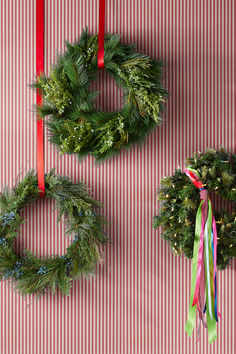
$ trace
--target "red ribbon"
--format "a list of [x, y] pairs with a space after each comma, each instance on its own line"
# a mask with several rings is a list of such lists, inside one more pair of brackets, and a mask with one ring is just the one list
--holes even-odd
[[105, 28], [105, 0], [100, 0], [99, 7], [99, 24], [98, 43], [98, 68], [104, 68], [104, 46]]
[[[37, 0], [36, 3], [36, 75], [38, 76], [44, 72], [44, 0]], [[39, 192], [41, 196], [45, 195], [44, 169], [44, 130], [43, 119], [38, 119], [37, 122], [37, 166], [38, 182]], [[37, 105], [42, 105], [42, 96], [38, 91], [36, 99]]]

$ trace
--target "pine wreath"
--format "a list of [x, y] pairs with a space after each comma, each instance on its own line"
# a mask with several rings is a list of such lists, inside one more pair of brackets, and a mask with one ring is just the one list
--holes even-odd
[[55, 175], [53, 169], [49, 174], [45, 175], [45, 198], [53, 198], [56, 202], [56, 208], [59, 212], [58, 221], [64, 216], [68, 226], [67, 234], [75, 235], [73, 241], [68, 247], [65, 255], [61, 256], [56, 255], [44, 257], [39, 259], [26, 249], [23, 255], [17, 255], [14, 249], [14, 241], [18, 234], [20, 225], [24, 222], [21, 216], [21, 211], [26, 205], [35, 201], [39, 198], [37, 175], [32, 171], [10, 191], [6, 188], [0, 196], [0, 205], [1, 209], [0, 218], [0, 277], [4, 279], [11, 278], [17, 281], [17, 287], [22, 295], [34, 293], [38, 294], [43, 293], [49, 288], [54, 293], [58, 287], [64, 295], [69, 292], [71, 285], [71, 280], [81, 274], [90, 274], [93, 270], [96, 263], [101, 260], [102, 253], [101, 246], [108, 241], [103, 229], [106, 223], [104, 217], [100, 215], [96, 210], [102, 205], [89, 196], [83, 183], [73, 184], [68, 178]]
[[72, 45], [66, 41], [66, 50], [64, 54], [59, 56], [57, 64], [51, 67], [50, 76], [39, 76], [34, 86], [38, 89], [44, 100], [43, 106], [38, 106], [37, 109], [40, 117], [50, 116], [46, 123], [50, 132], [50, 140], [59, 147], [61, 154], [68, 153], [76, 153], [80, 157], [89, 154], [93, 155], [97, 160], [106, 158], [116, 153], [123, 147], [127, 147], [134, 143], [141, 143], [149, 132], [155, 127], [161, 123], [161, 116], [162, 106], [167, 94], [162, 84], [162, 62], [153, 61], [150, 57], [133, 52], [133, 45], [121, 44], [118, 37], [114, 35], [106, 35], [104, 46], [104, 69], [115, 79], [116, 83], [122, 87], [125, 93], [125, 103], [121, 112], [106, 112], [94, 110], [94, 101], [98, 93], [89, 91], [90, 82], [97, 79], [98, 70], [97, 63], [98, 35], [90, 35], [84, 30], [79, 40]]
[[[235, 216], [236, 188], [236, 155], [231, 155], [222, 149], [218, 151], [208, 149], [205, 154], [194, 154], [194, 157], [187, 159], [186, 163], [192, 168], [198, 171], [205, 186], [211, 195], [216, 194], [232, 203], [233, 207], [233, 213], [228, 213], [223, 209], [219, 211], [214, 211], [217, 228], [217, 262], [218, 268], [225, 268], [232, 257], [236, 257], [236, 221]], [[189, 258], [193, 257], [194, 234], [196, 214], [200, 201], [199, 191], [184, 173], [178, 169], [173, 176], [166, 177], [161, 182], [161, 186], [158, 197], [161, 204], [159, 215], [154, 217], [153, 227], [156, 228], [163, 226], [162, 238], [169, 241], [171, 249], [177, 254], [183, 254]]]

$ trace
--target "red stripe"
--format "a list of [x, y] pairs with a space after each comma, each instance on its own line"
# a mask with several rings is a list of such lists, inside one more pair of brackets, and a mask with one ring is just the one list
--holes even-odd
[[[36, 74], [37, 76], [44, 72], [44, 0], [37, 0], [36, 3]], [[41, 196], [45, 195], [44, 171], [44, 126], [43, 119], [38, 119], [37, 122], [37, 163], [38, 183], [39, 191]], [[42, 97], [37, 91], [37, 96], [36, 101], [38, 105], [42, 104]]]

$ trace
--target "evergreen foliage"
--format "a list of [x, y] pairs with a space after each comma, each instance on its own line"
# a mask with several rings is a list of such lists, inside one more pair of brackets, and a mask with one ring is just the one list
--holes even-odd
[[55, 175], [53, 169], [49, 174], [45, 175], [45, 198], [53, 198], [56, 202], [55, 208], [59, 210], [58, 221], [64, 216], [68, 226], [67, 233], [74, 236], [73, 242], [69, 246], [65, 255], [61, 256], [56, 255], [44, 257], [40, 259], [27, 250], [21, 255], [16, 254], [13, 245], [18, 233], [20, 226], [23, 222], [20, 211], [27, 205], [35, 201], [39, 198], [37, 175], [32, 171], [10, 191], [6, 188], [0, 196], [0, 276], [2, 279], [12, 278], [17, 281], [17, 287], [23, 295], [34, 293], [40, 294], [45, 292], [49, 288], [54, 293], [58, 287], [63, 294], [67, 294], [71, 287], [71, 280], [81, 274], [90, 274], [94, 269], [97, 262], [101, 261], [102, 253], [102, 247], [108, 240], [104, 233], [103, 228], [106, 224], [104, 217], [97, 212], [101, 204], [90, 197], [83, 183], [73, 184], [68, 178]]
[[50, 116], [46, 123], [50, 131], [50, 140], [59, 147], [61, 154], [68, 153], [76, 153], [80, 157], [90, 153], [98, 160], [104, 159], [120, 151], [122, 147], [126, 148], [134, 143], [141, 143], [149, 132], [161, 122], [161, 116], [162, 106], [167, 94], [162, 84], [162, 63], [155, 61], [144, 55], [133, 52], [133, 45], [127, 45], [121, 44], [118, 37], [114, 35], [106, 35], [104, 46], [104, 68], [115, 80], [118, 85], [122, 87], [125, 93], [125, 103], [121, 112], [106, 112], [94, 110], [94, 101], [98, 93], [89, 91], [90, 82], [97, 79], [98, 70], [97, 63], [98, 35], [90, 35], [84, 30], [79, 40], [72, 45], [66, 41], [66, 50], [64, 54], [59, 56], [57, 64], [51, 67], [50, 77], [44, 75], [37, 78], [37, 82], [33, 86], [37, 88], [42, 95], [44, 100], [43, 106], [38, 106], [37, 110], [40, 117]]
[[[228, 213], [224, 210], [214, 212], [217, 228], [217, 263], [219, 268], [225, 268], [232, 257], [236, 257], [236, 221], [235, 217], [236, 187], [236, 155], [230, 155], [222, 149], [218, 151], [208, 149], [205, 154], [194, 154], [194, 158], [189, 158], [186, 162], [188, 166], [198, 171], [201, 179], [210, 196], [216, 194], [232, 203], [233, 210], [232, 213]], [[198, 190], [182, 170], [176, 170], [173, 176], [167, 177], [162, 180], [158, 198], [160, 205], [159, 215], [154, 217], [153, 227], [157, 228], [162, 225], [162, 238], [169, 241], [171, 249], [177, 254], [184, 254], [187, 258], [192, 258], [193, 252], [196, 214], [200, 201], [200, 195]]]

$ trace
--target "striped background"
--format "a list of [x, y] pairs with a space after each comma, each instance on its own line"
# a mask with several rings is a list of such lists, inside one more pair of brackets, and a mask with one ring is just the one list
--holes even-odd
[[[213, 354], [236, 353], [235, 299], [236, 295], [236, 261], [232, 262], [227, 271], [219, 274], [219, 307], [223, 318], [218, 327], [219, 338], [212, 346], [208, 347], [206, 331], [202, 331], [200, 344], [195, 343], [195, 334], [191, 339], [186, 336], [184, 328], [189, 300], [191, 263], [170, 253], [168, 245], [161, 240], [157, 231], [152, 230], [151, 221], [157, 210], [156, 193], [161, 178], [172, 173], [178, 165], [183, 167], [185, 158], [198, 150], [203, 151], [207, 147], [217, 148], [222, 145], [233, 151], [235, 147], [235, 23], [235, 0], [107, 0], [107, 31], [119, 33], [123, 42], [136, 42], [138, 50], [167, 62], [165, 84], [170, 94], [167, 104], [165, 125], [151, 133], [145, 145], [131, 149], [99, 165], [94, 165], [91, 157], [85, 158], [81, 163], [73, 156], [59, 157], [56, 149], [45, 141], [47, 172], [56, 165], [58, 173], [70, 175], [74, 181], [83, 180], [92, 188], [94, 195], [104, 203], [104, 212], [111, 222], [109, 233], [114, 242], [104, 249], [105, 265], [96, 269], [96, 278], [75, 280], [69, 297], [47, 295], [39, 299], [27, 296], [25, 300], [13, 290], [10, 281], [2, 281], [0, 285], [1, 306], [0, 337], [0, 354], [78, 354], [124, 354], [209, 353]], [[32, 82], [35, 72], [35, 10], [36, 0], [0, 0], [1, 29], [0, 76], [1, 89], [0, 100], [0, 185], [8, 184], [12, 186], [18, 174], [36, 167], [36, 125], [32, 108], [37, 97], [27, 85]], [[86, 25], [94, 33], [98, 31], [98, 0], [46, 0], [46, 68], [55, 59], [55, 52], [64, 50], [64, 39], [75, 40]], [[55, 214], [50, 211], [54, 203], [41, 201], [25, 210], [25, 216], [29, 221], [22, 228], [17, 247], [23, 246], [33, 251], [38, 255], [63, 253], [69, 241], [63, 237], [64, 224], [56, 225]], [[106, 77], [99, 84], [101, 91], [99, 105], [108, 109], [120, 107], [120, 91], [113, 87], [113, 82]]]

